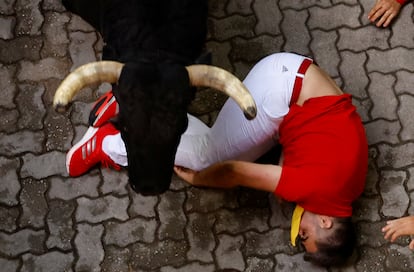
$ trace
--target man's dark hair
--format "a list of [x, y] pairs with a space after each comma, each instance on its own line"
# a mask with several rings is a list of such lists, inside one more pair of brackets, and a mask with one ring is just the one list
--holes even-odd
[[353, 253], [356, 243], [356, 233], [350, 216], [345, 218], [334, 218], [333, 231], [329, 237], [325, 237], [322, 241], [316, 241], [317, 251], [313, 253], [306, 252], [304, 256], [305, 261], [311, 262], [317, 265], [326, 267], [343, 265]]

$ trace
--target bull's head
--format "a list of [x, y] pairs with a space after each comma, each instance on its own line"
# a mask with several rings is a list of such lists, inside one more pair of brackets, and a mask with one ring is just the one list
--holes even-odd
[[175, 155], [181, 136], [187, 127], [187, 107], [193, 96], [190, 88], [197, 86], [210, 87], [222, 91], [234, 99], [239, 105], [248, 119], [254, 118], [256, 114], [256, 107], [253, 99], [242, 83], [235, 77], [226, 71], [217, 67], [205, 65], [192, 65], [186, 67], [174, 64], [125, 64], [109, 61], [104, 61], [87, 64], [80, 67], [69, 75], [58, 88], [54, 98], [54, 108], [59, 111], [65, 109], [74, 96], [79, 90], [88, 85], [103, 82], [114, 83], [114, 94], [119, 104], [119, 112], [117, 126], [126, 145], [128, 156], [128, 171], [130, 183], [134, 190], [145, 195], [162, 193], [168, 189], [170, 185]]

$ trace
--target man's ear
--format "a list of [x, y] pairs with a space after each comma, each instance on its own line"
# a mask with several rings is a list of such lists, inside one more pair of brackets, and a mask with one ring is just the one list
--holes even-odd
[[319, 226], [322, 228], [327, 229], [328, 229], [332, 228], [333, 224], [333, 217], [324, 215], [318, 215]]

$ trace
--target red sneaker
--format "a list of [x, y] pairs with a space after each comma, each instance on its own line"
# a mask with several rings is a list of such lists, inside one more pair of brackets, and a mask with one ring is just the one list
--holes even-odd
[[89, 128], [81, 140], [71, 148], [67, 154], [66, 159], [66, 165], [67, 171], [70, 176], [74, 177], [82, 175], [88, 171], [91, 168], [100, 162], [102, 167], [111, 167], [117, 170], [122, 168], [112, 160], [108, 155], [103, 152], [102, 147], [102, 143], [104, 138], [109, 135], [114, 135], [120, 132], [114, 127], [112, 123], [107, 123], [100, 128], [89, 127]]
[[117, 115], [119, 111], [119, 106], [112, 91], [110, 91], [98, 99], [96, 103], [94, 105], [89, 116], [89, 125], [95, 127], [99, 127], [106, 123], [109, 120]]

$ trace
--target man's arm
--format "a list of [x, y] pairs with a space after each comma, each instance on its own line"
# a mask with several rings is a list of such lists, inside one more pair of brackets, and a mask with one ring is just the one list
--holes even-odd
[[217, 163], [199, 172], [177, 166], [174, 169], [177, 175], [189, 183], [196, 186], [201, 186], [217, 188], [231, 188], [241, 186], [269, 192], [273, 193], [279, 183], [282, 167], [277, 165], [264, 164], [260, 164], [238, 161], [227, 161], [223, 162]]

